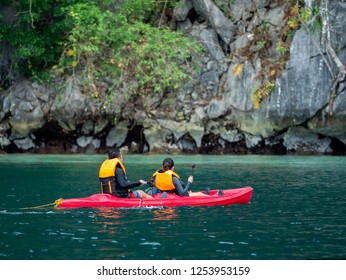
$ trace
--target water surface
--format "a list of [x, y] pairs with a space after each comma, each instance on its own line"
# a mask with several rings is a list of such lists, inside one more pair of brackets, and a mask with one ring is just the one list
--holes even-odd
[[[99, 191], [97, 174], [100, 165], [105, 157], [100, 155], [0, 155], [0, 259], [32, 260], [119, 259], [130, 260], [139, 259], [184, 260], [189, 259], [224, 260], [243, 259], [247, 260], [314, 259], [346, 259], [346, 225], [345, 221], [346, 205], [346, 159], [342, 157], [247, 156], [174, 156], [177, 171], [185, 180], [192, 172], [190, 164], [195, 163], [193, 191], [203, 190], [207, 185], [217, 189], [236, 188], [251, 185], [254, 189], [251, 204], [210, 207], [200, 207], [120, 209], [102, 208], [56, 209], [51, 206], [35, 207], [53, 203], [56, 199], [88, 196]], [[155, 170], [159, 168], [164, 156], [124, 155], [129, 180], [143, 179], [147, 180]]]

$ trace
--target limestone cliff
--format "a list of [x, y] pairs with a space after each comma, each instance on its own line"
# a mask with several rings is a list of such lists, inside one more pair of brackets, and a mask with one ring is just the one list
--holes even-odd
[[[27, 151], [44, 152], [102, 152], [112, 147], [122, 147], [133, 153], [149, 152], [154, 153], [265, 153], [280, 154], [293, 153], [316, 154], [344, 154], [346, 150], [346, 85], [345, 81], [346, 41], [346, 1], [326, 0], [320, 1], [319, 19], [323, 25], [315, 32], [313, 20], [295, 27], [291, 21], [295, 7], [287, 1], [251, 0], [218, 1], [204, 0], [181, 0], [181, 5], [174, 9], [173, 17], [167, 24], [200, 41], [208, 51], [200, 58], [203, 68], [203, 72], [182, 88], [176, 98], [148, 99], [144, 101], [134, 100], [130, 102], [122, 95], [106, 103], [84, 93], [76, 77], [71, 77], [65, 87], [39, 84], [19, 77], [16, 84], [0, 94], [0, 148], [7, 152]], [[0, 61], [5, 70], [9, 53], [3, 43]], [[312, 7], [314, 1], [305, 1], [305, 8]]]

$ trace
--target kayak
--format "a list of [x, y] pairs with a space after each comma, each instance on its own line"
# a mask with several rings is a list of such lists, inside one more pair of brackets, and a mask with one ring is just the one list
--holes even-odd
[[107, 194], [103, 194], [101, 193], [92, 195], [88, 197], [80, 198], [59, 199], [55, 201], [55, 205], [60, 208], [70, 208], [93, 207], [105, 207], [124, 208], [147, 207], [167, 207], [190, 206], [224, 206], [234, 204], [246, 204], [250, 202], [252, 195], [253, 187], [243, 187], [243, 188], [223, 190], [224, 194], [221, 196], [218, 195], [219, 190], [211, 190], [209, 195], [193, 196], [186, 196], [182, 197], [171, 193], [167, 193], [167, 197], [161, 199], [161, 194], [153, 195], [154, 199], [128, 198], [122, 198]]
[[219, 190], [211, 190], [209, 195], [191, 196], [186, 196], [182, 197], [171, 193], [167, 193], [167, 197], [161, 199], [161, 193], [159, 194], [153, 195], [154, 199], [128, 198], [122, 198], [107, 194], [94, 194], [88, 197], [80, 198], [59, 199], [54, 202], [57, 208], [70, 208], [93, 207], [105, 207], [124, 208], [147, 207], [167, 207], [190, 206], [225, 206], [235, 204], [246, 204], [250, 202], [252, 195], [253, 188], [248, 186], [242, 188], [223, 190], [224, 194], [220, 196], [218, 194]]

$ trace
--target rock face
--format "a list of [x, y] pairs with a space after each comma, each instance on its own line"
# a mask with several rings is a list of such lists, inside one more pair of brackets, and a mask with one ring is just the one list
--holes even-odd
[[[129, 106], [127, 99], [120, 95], [109, 103], [83, 93], [77, 78], [70, 78], [63, 90], [46, 85], [40, 85], [20, 78], [15, 85], [0, 94], [0, 148], [6, 152], [30, 151], [45, 152], [102, 152], [112, 147], [122, 147], [130, 152], [173, 153], [259, 153], [342, 154], [346, 153], [346, 79], [341, 80], [331, 103], [330, 93], [335, 79], [341, 70], [328, 49], [329, 44], [334, 51], [338, 59], [346, 67], [346, 3], [342, 1], [322, 1], [329, 15], [319, 32], [310, 32], [313, 23], [301, 26], [298, 30], [288, 28], [288, 11], [293, 10], [286, 1], [248, 0], [225, 1], [197, 0], [183, 0], [173, 13], [174, 25], [187, 35], [200, 41], [206, 48], [206, 54], [200, 58], [204, 68], [201, 74], [183, 88], [174, 100], [168, 98], [155, 107], [156, 100], [144, 100], [150, 109], [145, 109], [141, 106]], [[290, 44], [285, 62], [279, 51], [283, 31], [294, 36]], [[270, 83], [274, 85], [269, 93], [260, 97], [260, 105], [256, 106], [254, 99], [256, 90]], [[5, 65], [7, 55], [2, 47], [0, 62]], [[263, 80], [263, 71], [270, 70]]]

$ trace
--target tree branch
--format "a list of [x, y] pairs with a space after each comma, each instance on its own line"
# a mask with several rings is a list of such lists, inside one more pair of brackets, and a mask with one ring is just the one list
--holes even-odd
[[31, 20], [31, 26], [34, 30], [35, 29], [33, 16], [32, 11], [32, 0], [28, 0], [29, 2], [29, 10], [27, 11], [15, 13], [17, 14], [14, 16], [17, 16], [21, 14], [28, 13], [29, 13]]
[[164, 13], [165, 13], [168, 0], [165, 0], [165, 2], [163, 10], [159, 21], [158, 26], [160, 28], [162, 20], [163, 20]]

